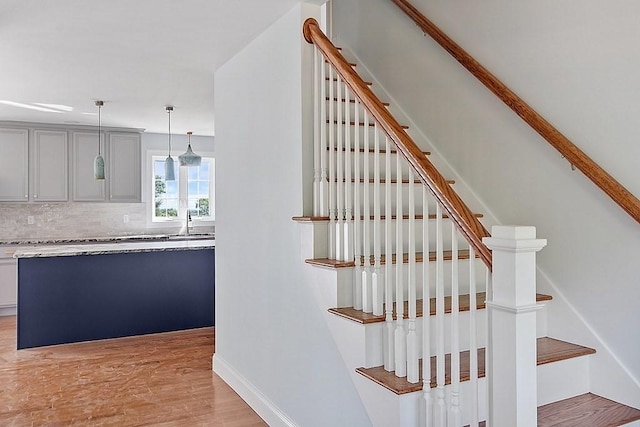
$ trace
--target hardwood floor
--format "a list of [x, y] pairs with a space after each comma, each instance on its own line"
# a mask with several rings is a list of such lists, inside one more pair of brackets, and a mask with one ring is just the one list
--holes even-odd
[[140, 426], [213, 426], [234, 427], [266, 425], [256, 413], [225, 383], [211, 371], [211, 357], [214, 351], [215, 328], [209, 328], [24, 350], [16, 351], [16, 316], [0, 317], [0, 426], [65, 426], [69, 425]]

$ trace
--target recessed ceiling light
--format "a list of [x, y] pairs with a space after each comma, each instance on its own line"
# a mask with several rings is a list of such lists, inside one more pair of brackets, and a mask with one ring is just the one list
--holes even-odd
[[52, 109], [59, 110], [66, 112], [71, 112], [75, 109], [72, 107], [60, 104], [53, 104], [39, 103], [35, 103], [33, 104]]
[[16, 107], [35, 110], [45, 112], [58, 113], [62, 113], [62, 111], [50, 109], [51, 108], [38, 107], [38, 106], [20, 103], [6, 100], [0, 100], [0, 104], [3, 104]]

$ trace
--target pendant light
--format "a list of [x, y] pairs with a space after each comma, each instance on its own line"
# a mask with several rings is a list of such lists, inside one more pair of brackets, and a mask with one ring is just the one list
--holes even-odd
[[98, 140], [98, 154], [95, 158], [94, 163], [94, 178], [97, 180], [105, 180], [105, 164], [104, 159], [101, 154], [101, 109], [104, 104], [104, 102], [98, 99], [95, 103], [99, 110], [99, 117]]
[[171, 155], [171, 113], [174, 107], [172, 106], [167, 106], [165, 107], [169, 117], [168, 140], [168, 145], [169, 151], [168, 156], [165, 160], [165, 181], [175, 181], [174, 161]]
[[202, 157], [194, 153], [191, 148], [190, 141], [192, 133], [190, 130], [187, 134], [189, 139], [187, 151], [181, 155], [179, 157], [180, 166], [200, 166]]

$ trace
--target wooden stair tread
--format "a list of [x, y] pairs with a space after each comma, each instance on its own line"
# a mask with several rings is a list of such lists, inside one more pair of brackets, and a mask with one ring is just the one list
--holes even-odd
[[[338, 268], [355, 267], [355, 261], [342, 261], [323, 258], [324, 259], [308, 259], [304, 261], [309, 264], [333, 268]], [[469, 250], [458, 250], [458, 260], [464, 260], [469, 259]], [[452, 251], [443, 251], [443, 259], [449, 262], [452, 258]], [[421, 252], [416, 252], [416, 262], [423, 262], [424, 258], [424, 254]], [[431, 262], [436, 261], [436, 252], [429, 252], [429, 261]], [[403, 253], [403, 264], [408, 263], [409, 253]], [[385, 255], [381, 255], [381, 265], [386, 265], [386, 259]], [[396, 264], [397, 258], [394, 254], [392, 258], [392, 263]], [[374, 260], [373, 254], [370, 258], [370, 262], [373, 266]], [[364, 264], [364, 255], [361, 258], [361, 263]], [[479, 258], [478, 253], [475, 258]]]
[[[371, 86], [373, 84], [372, 82], [364, 81], [364, 84], [368, 86]], [[335, 76], [333, 79], [333, 82], [337, 82], [338, 80]], [[330, 79], [329, 77], [325, 77], [325, 81], [330, 81]]]
[[[338, 120], [334, 120], [332, 123], [336, 125], [340, 123], [340, 124], [345, 125], [347, 124], [346, 121], [339, 122]], [[351, 126], [355, 126], [357, 122], [353, 121], [348, 122]], [[375, 122], [371, 122], [367, 124], [371, 127], [375, 127]], [[365, 126], [365, 122], [358, 122], [357, 124], [360, 126]], [[402, 129], [409, 129], [409, 126], [405, 125], [401, 125]], [[329, 124], [332, 122], [328, 119], [325, 123]]]
[[635, 421], [640, 420], [640, 410], [622, 404], [591, 393], [588, 393], [538, 407], [538, 427], [545, 427], [557, 426], [567, 427], [586, 427], [619, 426]]
[[556, 339], [547, 337], [543, 341], [538, 340], [538, 365], [545, 364], [567, 359], [569, 358], [592, 354], [596, 352], [594, 349]]
[[[342, 308], [332, 308], [327, 311], [332, 313], [358, 323], [365, 324], [385, 322], [385, 314], [379, 316], [356, 309], [352, 307], [344, 307]], [[459, 296], [459, 311], [464, 312], [469, 311], [471, 306], [469, 294], [464, 294]], [[476, 308], [479, 310], [485, 308], [486, 292], [480, 292], [476, 294]], [[416, 313], [417, 317], [423, 317], [424, 310], [423, 307], [423, 299], [416, 300]], [[548, 301], [552, 299], [551, 295], [540, 294], [536, 294], [536, 300], [539, 302]], [[430, 298], [430, 315], [436, 315], [436, 302], [435, 298]], [[445, 297], [445, 313], [451, 313], [451, 296]], [[408, 318], [408, 302], [404, 301], [404, 319]], [[396, 318], [395, 302], [394, 304], [394, 321]], [[562, 353], [559, 349], [558, 353]]]
[[[338, 102], [338, 101], [343, 102], [347, 101], [344, 98], [340, 99], [339, 99], [336, 97], [334, 97], [333, 100], [334, 102]], [[390, 103], [386, 102], [382, 102], [382, 105], [386, 107], [390, 107]], [[350, 99], [349, 102], [355, 104], [355, 99]], [[325, 99], [326, 101], [330, 101], [331, 99], [330, 97], [326, 97]]]
[[[326, 222], [330, 221], [330, 217], [326, 216], [297, 216], [292, 218], [292, 220], [298, 222]], [[423, 220], [424, 216], [420, 214], [416, 214], [415, 217], [416, 220]], [[435, 220], [437, 215], [431, 214], [427, 216], [429, 220]], [[476, 218], [483, 218], [483, 214], [475, 213]], [[403, 220], [409, 220], [409, 215], [404, 213]], [[386, 220], [386, 215], [381, 215], [380, 220]], [[392, 215], [391, 219], [396, 220], [398, 216]], [[445, 219], [449, 219], [448, 215], [443, 215], [442, 218]], [[370, 216], [370, 220], [374, 220], [376, 218], [374, 216]], [[360, 220], [364, 220], [364, 216], [361, 216]]]
[[[398, 184], [400, 180], [394, 179], [390, 180], [390, 184]], [[422, 181], [416, 178], [412, 183], [422, 185]], [[409, 179], [402, 179], [401, 182], [403, 184], [408, 184], [410, 183]], [[381, 178], [378, 182], [381, 184], [385, 184], [387, 179]], [[368, 183], [373, 184], [377, 181], [371, 177], [368, 181]], [[445, 180], [450, 185], [455, 184], [455, 180]], [[361, 183], [365, 183], [366, 179], [362, 178], [358, 180]], [[353, 177], [350, 181], [353, 183], [357, 180]], [[343, 183], [347, 181], [347, 179], [343, 179]], [[336, 179], [333, 181], [335, 182], [338, 180]]]
[[[357, 368], [356, 371], [367, 378], [397, 394], [404, 394], [419, 391], [423, 389], [422, 378], [422, 362], [420, 361], [419, 381], [415, 384], [409, 383], [405, 377], [401, 378], [395, 376], [394, 372], [386, 371], [383, 366], [368, 368]], [[554, 353], [554, 347], [559, 346], [565, 349], [574, 348], [575, 352], [564, 351], [562, 359], [556, 360], [563, 360], [577, 357], [584, 356], [583, 350], [585, 347], [546, 337], [537, 338], [537, 365], [545, 364], [549, 358], [548, 352]], [[460, 381], [468, 381], [470, 378], [470, 350], [460, 352]], [[485, 348], [478, 348], [478, 377], [482, 379], [485, 375]], [[445, 383], [449, 385], [451, 381], [450, 374], [450, 354], [445, 354]], [[431, 356], [431, 371], [432, 375], [430, 384], [432, 388], [437, 386], [435, 379], [436, 373], [435, 356]], [[578, 425], [587, 425], [585, 424], [575, 424]], [[598, 424], [601, 425], [610, 425], [608, 424]], [[595, 353], [594, 349], [591, 353]]]
[[[431, 154], [431, 152], [427, 151], [423, 151], [422, 153], [426, 156], [432, 155]], [[379, 152], [381, 154], [386, 154], [386, 150], [384, 149], [380, 149]], [[375, 153], [375, 150], [372, 148], [368, 149], [369, 153]], [[399, 153], [397, 151], [392, 149], [390, 152], [391, 154], [395, 154]], [[360, 147], [359, 152], [364, 154], [365, 150], [365, 149]], [[351, 148], [350, 150], [351, 152], [355, 152], [355, 148]], [[334, 151], [338, 151], [338, 150], [337, 146], [336, 148], [335, 146]], [[342, 151], [345, 152], [347, 148], [343, 148]], [[331, 150], [329, 149], [331, 148], [327, 147], [327, 151]]]

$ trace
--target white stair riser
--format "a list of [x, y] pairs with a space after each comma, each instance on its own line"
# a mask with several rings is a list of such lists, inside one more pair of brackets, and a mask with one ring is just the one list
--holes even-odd
[[[428, 251], [434, 251], [436, 247], [436, 220], [416, 220], [414, 236], [415, 242], [415, 248], [417, 252]], [[447, 219], [443, 219], [443, 245], [446, 251], [451, 248], [451, 221]], [[402, 220], [402, 246], [401, 253], [408, 253], [409, 249], [409, 220]], [[390, 233], [391, 237], [389, 241], [391, 250], [395, 252], [397, 245], [397, 220], [391, 218], [390, 223]], [[386, 232], [386, 221], [380, 221], [380, 237], [382, 249], [382, 254], [384, 254], [387, 247]], [[461, 234], [457, 233], [458, 250], [468, 249], [469, 245]], [[426, 222], [428, 229], [428, 235], [429, 239], [427, 249], [423, 244], [423, 227]], [[368, 243], [369, 253], [374, 254], [374, 243], [372, 238], [368, 238]], [[364, 253], [364, 242], [363, 242], [359, 253]], [[369, 227], [372, 229], [376, 226], [372, 220]], [[363, 222], [358, 225], [363, 229]], [[355, 228], [355, 221], [353, 226]]]
[[537, 371], [537, 386], [538, 406], [543, 405], [565, 399], [586, 393], [590, 391], [589, 378], [589, 356], [583, 356], [538, 366]]
[[[469, 273], [468, 260], [459, 260], [458, 279], [459, 294], [465, 294], [469, 293]], [[481, 261], [476, 259], [474, 263], [476, 274], [476, 292], [484, 292], [486, 289], [486, 269]], [[393, 300], [396, 301], [396, 270], [398, 264], [392, 265], [383, 265], [380, 269], [381, 281], [386, 290], [385, 280], [386, 274], [386, 269], [390, 269], [391, 275], [393, 294]], [[445, 295], [450, 295], [451, 291], [452, 261], [443, 261], [444, 270], [443, 274], [444, 292]], [[418, 299], [421, 299], [423, 295], [423, 263], [416, 263], [416, 294]], [[436, 262], [429, 262], [429, 281], [430, 297], [434, 297], [436, 290]], [[403, 272], [404, 289], [402, 300], [406, 301], [408, 298], [408, 264], [401, 264]], [[368, 272], [366, 268], [363, 269], [366, 276], [362, 275], [363, 279], [368, 276], [373, 284], [372, 276], [376, 268], [371, 267]]]
[[[359, 173], [358, 178], [364, 178], [365, 162], [369, 165], [369, 178], [373, 178], [375, 169], [375, 164], [374, 153], [353, 152], [349, 151], [349, 152], [342, 151], [341, 157], [343, 162], [349, 161], [351, 165], [351, 177], [355, 177], [355, 162], [358, 162]], [[397, 163], [396, 159], [397, 155], [396, 153], [390, 153], [390, 170], [392, 179], [396, 179]], [[380, 162], [380, 178], [386, 178], [386, 154], [384, 153], [379, 154]], [[403, 159], [402, 164], [402, 178], [407, 179], [408, 177], [408, 169], [405, 161]], [[333, 159], [337, 166], [337, 154], [334, 149]], [[382, 144], [379, 149], [386, 149]], [[354, 147], [353, 143], [351, 143], [352, 150]], [[373, 144], [369, 147], [373, 150]], [[363, 149], [361, 145], [359, 149]]]
[[[383, 330], [387, 327], [385, 322], [362, 325], [362, 329], [372, 329], [364, 333], [368, 338], [366, 359], [369, 364], [364, 367], [380, 366], [384, 364], [383, 355], [383, 340], [386, 335]], [[458, 313], [459, 333], [459, 351], [467, 351], [470, 347], [470, 323], [471, 315], [469, 311]], [[482, 309], [476, 311], [476, 347], [482, 348], [487, 346], [487, 311]], [[444, 317], [443, 327], [444, 347], [444, 353], [451, 353], [451, 315], [447, 313]], [[431, 357], [437, 353], [437, 332], [438, 328], [435, 316], [429, 316], [430, 336], [430, 345]], [[536, 337], [543, 337], [547, 335], [546, 322], [546, 313], [544, 308], [537, 313]], [[416, 318], [416, 332], [418, 339], [419, 356], [422, 357], [423, 318]], [[408, 332], [408, 320], [404, 319], [404, 329]], [[379, 345], [370, 345], [377, 340]]]
[[[425, 425], [424, 414], [425, 402], [422, 391], [402, 395], [398, 395], [381, 387], [372, 381], [363, 377], [355, 381], [360, 393], [370, 397], [366, 404], [374, 426], [383, 426], [416, 427]], [[588, 392], [588, 357], [585, 356], [548, 364], [537, 366], [538, 388], [538, 406], [564, 399]], [[464, 396], [470, 396], [472, 384], [468, 381], [460, 383], [460, 405], [462, 425], [469, 425], [471, 421], [469, 401], [464, 400]], [[487, 378], [480, 378], [478, 382], [478, 390], [480, 414], [479, 419], [484, 421], [487, 417], [484, 409], [488, 407], [487, 400]], [[445, 386], [445, 402], [450, 403], [452, 386]], [[431, 398], [435, 403], [436, 395], [436, 389], [430, 389]]]

